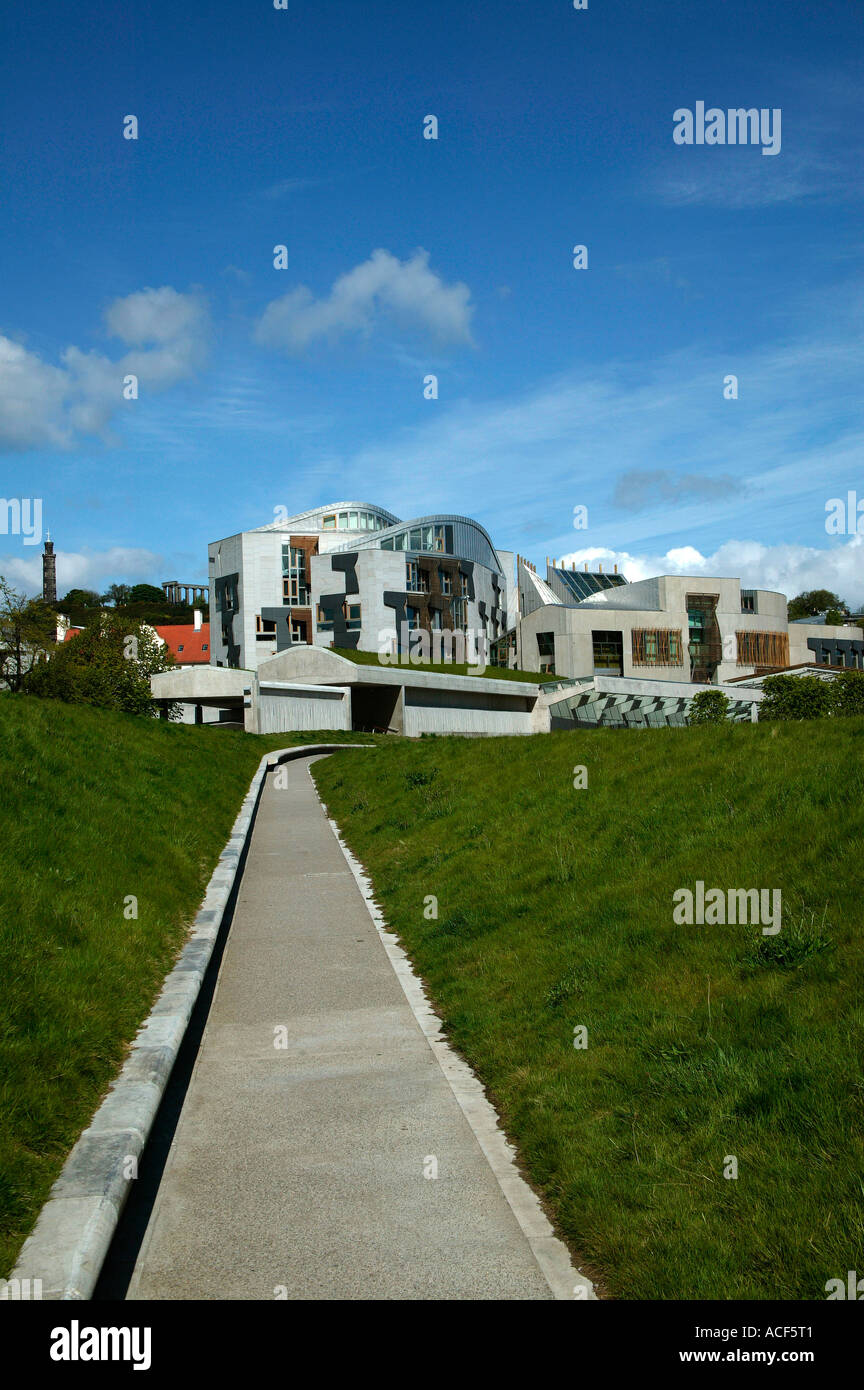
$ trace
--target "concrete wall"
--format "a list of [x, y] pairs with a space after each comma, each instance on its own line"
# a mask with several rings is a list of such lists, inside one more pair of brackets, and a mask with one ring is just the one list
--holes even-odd
[[854, 625], [831, 626], [820, 623], [793, 623], [789, 625], [790, 645], [790, 661], [793, 666], [818, 660], [817, 654], [808, 645], [808, 640], [814, 638], [819, 639], [861, 642], [864, 635], [862, 628]]
[[518, 696], [504, 697], [469, 693], [406, 687], [404, 695], [403, 718], [404, 732], [407, 737], [418, 737], [423, 733], [489, 735], [525, 735], [535, 732], [531, 707], [534, 702]]
[[264, 734], [303, 730], [349, 730], [351, 726], [351, 705], [350, 690], [337, 688], [312, 690], [308, 687], [275, 687], [263, 686], [254, 699], [254, 732]]
[[[383, 604], [384, 591], [405, 591], [406, 565], [404, 553], [371, 549], [358, 549], [354, 568], [359, 590], [357, 595], [347, 595], [348, 601], [360, 604], [362, 624], [356, 648], [366, 651], [378, 652], [381, 632], [394, 627], [394, 611]], [[312, 638], [317, 646], [328, 648], [334, 640], [334, 633], [317, 631], [317, 606], [323, 594], [346, 594], [346, 571], [333, 568], [333, 563], [344, 559], [344, 552], [339, 555], [326, 554], [313, 557], [311, 564]], [[344, 542], [344, 532], [340, 538]]]

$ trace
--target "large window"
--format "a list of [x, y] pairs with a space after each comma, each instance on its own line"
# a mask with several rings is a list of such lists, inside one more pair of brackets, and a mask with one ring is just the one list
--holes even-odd
[[593, 631], [592, 636], [594, 671], [618, 675], [623, 675], [623, 633], [614, 631]]
[[452, 614], [455, 629], [463, 631], [467, 629], [467, 603], [465, 597], [455, 597], [452, 601]]
[[756, 591], [742, 589], [740, 593], [741, 599], [741, 612], [755, 614], [757, 610]]
[[785, 668], [789, 666], [789, 641], [788, 634], [784, 633], [757, 631], [740, 631], [736, 634], [737, 640], [737, 665], [742, 666], [752, 666], [756, 668]]
[[283, 601], [292, 606], [305, 607], [309, 605], [310, 597], [308, 574], [308, 558], [305, 549], [291, 546], [283, 546]]
[[680, 630], [654, 629], [634, 629], [631, 635], [633, 665], [649, 667], [657, 666], [666, 667], [683, 666], [683, 650]]

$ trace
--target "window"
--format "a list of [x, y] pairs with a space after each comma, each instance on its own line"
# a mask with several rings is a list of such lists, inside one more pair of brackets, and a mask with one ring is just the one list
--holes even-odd
[[550, 632], [537, 633], [538, 654], [542, 657], [554, 657], [554, 633]]
[[317, 627], [318, 631], [332, 631], [337, 614], [342, 611], [343, 604], [329, 603], [323, 604], [319, 603], [317, 606]]
[[419, 609], [410, 606], [406, 606], [406, 623], [409, 630], [411, 630], [419, 628]]
[[184, 645], [182, 644], [178, 644], [178, 653], [183, 651], [184, 649]]
[[443, 626], [441, 610], [433, 609], [430, 614], [430, 626], [432, 631], [441, 631]]
[[420, 592], [420, 574], [418, 561], [408, 560], [406, 563], [406, 592]]
[[292, 618], [290, 622], [290, 633], [292, 643], [297, 643], [304, 644], [308, 643], [307, 630], [307, 623], [301, 620], [297, 620]]
[[410, 541], [407, 548], [413, 551], [419, 551], [424, 549], [422, 528], [413, 528], [410, 532]]
[[741, 613], [757, 613], [756, 591], [741, 589]]
[[217, 605], [223, 612], [235, 612], [238, 608], [237, 581], [234, 577], [223, 582], [217, 591]]
[[464, 631], [467, 627], [467, 605], [464, 597], [455, 597], [452, 602], [452, 615], [455, 628]]
[[359, 631], [362, 625], [361, 618], [361, 604], [347, 604], [347, 629], [350, 631]]
[[336, 515], [329, 515], [322, 518], [322, 530], [329, 530], [336, 529]]
[[202, 652], [207, 652], [209, 649], [209, 644], [202, 644], [201, 648]]
[[358, 512], [354, 511], [349, 513], [349, 529], [354, 530], [359, 530]]
[[282, 546], [283, 562], [283, 575], [288, 577], [283, 579], [283, 602], [294, 606], [305, 607], [309, 605], [310, 597], [306, 552], [303, 548], [291, 546]]
[[438, 573], [439, 579], [440, 592], [445, 595], [451, 595], [453, 591], [453, 585], [452, 576], [449, 572], [439, 569]]
[[259, 615], [256, 615], [256, 641], [272, 641], [276, 636], [276, 620], [264, 619]]
[[338, 529], [348, 529], [348, 512], [340, 512], [338, 515]]
[[614, 631], [592, 631], [593, 661], [595, 672], [608, 672], [619, 675], [623, 675], [623, 633]]
[[775, 668], [785, 668], [789, 666], [789, 643], [788, 634], [756, 631], [737, 632], [737, 665], [744, 666]]
[[654, 630], [634, 629], [631, 634], [632, 660], [634, 666], [683, 666], [681, 635], [680, 630], [672, 630], [658, 629]]

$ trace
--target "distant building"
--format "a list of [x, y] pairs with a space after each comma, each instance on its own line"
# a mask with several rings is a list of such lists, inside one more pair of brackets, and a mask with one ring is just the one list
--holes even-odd
[[490, 644], [498, 640], [511, 623], [508, 610], [507, 554], [499, 555], [484, 528], [472, 519], [446, 513], [404, 521], [369, 502], [343, 502], [313, 509], [210, 544], [210, 617], [215, 665], [255, 671], [259, 665], [296, 645], [378, 652], [390, 632], [396, 653], [409, 646], [405, 635], [415, 630], [481, 634]]
[[[667, 575], [630, 583], [619, 573], [547, 563], [545, 578], [521, 555], [497, 549], [482, 524], [450, 513], [402, 520], [372, 503], [345, 502], [314, 508], [209, 545], [210, 587], [209, 668], [200, 634], [196, 656], [176, 639], [169, 644], [179, 663], [199, 669], [154, 676], [152, 692], [165, 709], [176, 701], [190, 720], [241, 724], [254, 733], [323, 728], [385, 729], [415, 737], [424, 733], [525, 734], [581, 726], [645, 727], [686, 724], [692, 699], [709, 685], [726, 692], [732, 719], [754, 720], [763, 696], [761, 678], [771, 673], [815, 667], [827, 673], [864, 668], [864, 633], [859, 626], [811, 621], [789, 623], [786, 598], [780, 592], [743, 588], [739, 578]], [[429, 638], [428, 647], [461, 634], [483, 644], [484, 676], [414, 669], [438, 656], [409, 658], [420, 634]], [[494, 668], [537, 672], [538, 682], [508, 683]], [[344, 660], [337, 652], [375, 654], [383, 664]]]
[[55, 604], [57, 600], [56, 575], [56, 557], [54, 553], [54, 546], [48, 533], [44, 546], [44, 552], [42, 557], [43, 577], [42, 597], [43, 601], [49, 604]]
[[666, 575], [627, 584], [618, 574], [595, 576], [551, 565], [544, 582], [521, 560], [519, 566], [520, 615], [514, 635], [515, 663], [520, 669], [543, 671], [576, 681], [598, 676], [717, 685], [744, 675], [763, 675], [808, 662], [855, 669], [864, 668], [864, 633], [855, 625], [831, 626], [817, 621], [788, 623], [786, 597], [779, 592], [742, 588], [740, 579]]

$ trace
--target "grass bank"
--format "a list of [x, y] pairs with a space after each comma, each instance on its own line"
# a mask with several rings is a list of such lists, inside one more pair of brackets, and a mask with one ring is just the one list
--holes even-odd
[[[69, 1151], [111, 1082], [185, 938], [263, 752], [294, 742], [370, 740], [365, 736], [326, 733], [255, 737], [232, 731], [172, 725], [43, 700], [4, 695], [0, 697], [0, 1100], [0, 1277], [5, 1277]], [[124, 904], [136, 897], [138, 920], [124, 917]]]
[[[418, 663], [410, 662], [410, 668], [417, 671], [448, 675], [473, 676], [481, 678], [507, 680], [537, 685], [562, 679], [552, 674], [517, 670], [489, 665], [480, 673], [468, 663]], [[360, 665], [373, 665], [392, 669], [392, 665], [381, 660], [377, 653], [350, 649], [333, 648], [334, 654]]]
[[[392, 741], [362, 764], [335, 758], [315, 766], [316, 782], [350, 845], [370, 871], [378, 899], [430, 991], [452, 1040], [485, 1082], [528, 1173], [573, 1252], [609, 1295], [635, 1299], [824, 1299], [826, 1281], [861, 1267], [864, 1238], [864, 937], [860, 871], [864, 852], [864, 719], [652, 731], [563, 733], [526, 739]], [[784, 922], [779, 936], [763, 936], [760, 926], [675, 926], [672, 893], [697, 881], [724, 888], [780, 888]], [[587, 768], [588, 788], [574, 789], [575, 766]], [[587, 1028], [587, 1048], [574, 1048], [575, 1028]], [[435, 896], [438, 920], [426, 920], [423, 907]]]

